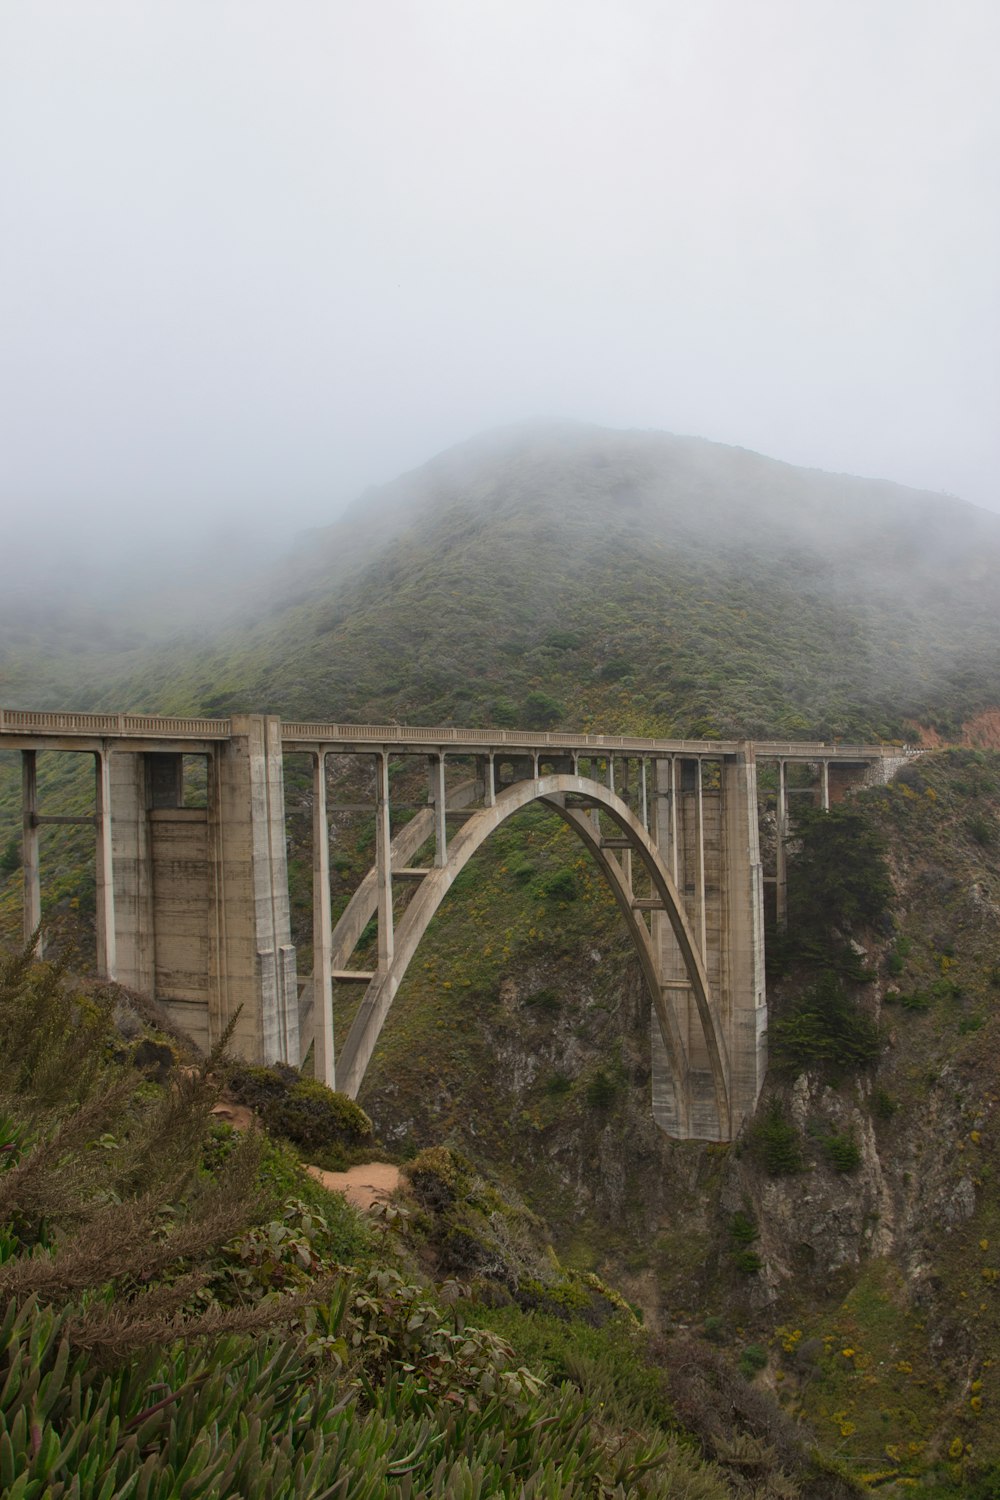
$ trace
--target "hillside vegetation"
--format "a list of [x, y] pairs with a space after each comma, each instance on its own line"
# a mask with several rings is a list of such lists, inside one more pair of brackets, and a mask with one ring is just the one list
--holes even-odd
[[[806, 1423], [830, 1462], [888, 1493], [995, 1495], [1000, 1429], [991, 1381], [997, 1337], [994, 1032], [1000, 1023], [1000, 762], [988, 752], [955, 748], [924, 756], [887, 789], [864, 792], [831, 819], [802, 820], [788, 943], [769, 937], [773, 1069], [755, 1122], [733, 1148], [666, 1141], [649, 1118], [649, 1000], [615, 906], [570, 830], [536, 808], [503, 825], [456, 880], [403, 984], [367, 1075], [361, 1100], [385, 1152], [413, 1163], [424, 1186], [410, 1250], [425, 1276], [491, 1284], [464, 1318], [511, 1341], [515, 1369], [572, 1379], [594, 1409], [598, 1366], [630, 1370], [616, 1421], [652, 1442], [686, 1430], [715, 1469], [696, 1480], [753, 1495], [752, 1442], [782, 1451], [759, 1471], [760, 1493], [825, 1493], [782, 1423]], [[0, 697], [9, 703], [208, 713], [263, 711], [323, 720], [442, 722], [678, 734], [911, 739], [950, 740], [1000, 705], [995, 629], [1000, 587], [1000, 518], [955, 501], [876, 482], [799, 470], [747, 452], [660, 434], [540, 427], [480, 437], [362, 499], [341, 522], [306, 539], [224, 631], [165, 644], [70, 641], [65, 619], [42, 666], [38, 637], [4, 648]], [[696, 1372], [668, 1392], [669, 1414], [632, 1364], [633, 1346], [566, 1342], [559, 1319], [590, 1275], [618, 1286], [651, 1335], [640, 1362]], [[87, 831], [45, 833], [46, 925], [68, 944], [92, 919]], [[310, 782], [290, 760], [287, 775], [293, 917], [302, 973], [310, 966]], [[19, 792], [13, 765], [0, 776], [0, 923], [17, 932]], [[370, 860], [373, 822], [364, 814], [336, 819], [333, 907], [339, 911]], [[42, 760], [46, 812], [82, 811], [89, 792], [66, 759]], [[331, 800], [371, 802], [370, 766], [331, 762]], [[523, 1241], [554, 1244], [561, 1310], [537, 1255], [518, 1258]], [[417, 772], [394, 769], [394, 796], [422, 795]], [[706, 1391], [742, 1417], [726, 1427]], [[338, 1001], [337, 1035], [350, 1023], [348, 999]]]
[[[21, 956], [0, 963], [0, 1483], [8, 1500], [161, 1500], [238, 1497], [446, 1500], [603, 1500], [640, 1496], [693, 1500], [790, 1499], [810, 1493], [846, 1500], [855, 1488], [810, 1453], [795, 1426], [702, 1348], [655, 1349], [625, 1304], [595, 1279], [571, 1279], [523, 1230], [526, 1220], [451, 1152], [429, 1151], [411, 1165], [416, 1234], [381, 1233], [308, 1179], [290, 1151], [254, 1131], [239, 1139], [210, 1120], [224, 1058], [168, 1071], [161, 1083], [137, 1070], [139, 1047], [124, 1040], [124, 997], [75, 990], [55, 971]], [[413, 1266], [417, 1246], [443, 1262], [458, 1222], [465, 1238], [492, 1239], [493, 1263], [476, 1288], [430, 1284]], [[328, 1094], [332, 1116], [359, 1114], [349, 1102]], [[690, 1432], [675, 1410], [675, 1402], [691, 1408]]]
[[669, 734], [903, 737], [914, 719], [952, 734], [964, 718], [1000, 702], [1000, 673], [991, 632], [1000, 598], [1000, 519], [964, 503], [883, 483], [798, 469], [744, 450], [669, 435], [566, 426], [508, 429], [474, 440], [360, 499], [341, 521], [304, 539], [284, 566], [255, 584], [253, 599], [230, 631], [195, 643], [180, 636], [166, 649], [87, 650], [88, 630], [79, 629], [74, 658], [58, 648], [40, 672], [37, 650], [8, 644], [0, 665], [3, 697], [34, 704], [198, 712], [271, 711], [291, 717], [623, 729]]

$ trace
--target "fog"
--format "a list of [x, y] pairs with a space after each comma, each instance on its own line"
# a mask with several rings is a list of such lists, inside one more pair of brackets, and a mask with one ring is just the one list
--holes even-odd
[[111, 560], [152, 545], [163, 563], [223, 547], [239, 564], [283, 550], [297, 529], [330, 521], [354, 495], [486, 427], [528, 419], [566, 419], [694, 434], [821, 468], [889, 478], [1000, 509], [1000, 189], [1000, 96], [995, 85], [1000, 23], [996, 0], [409, 0], [6, 0], [0, 3], [0, 477], [6, 583], [31, 581], [100, 547]]

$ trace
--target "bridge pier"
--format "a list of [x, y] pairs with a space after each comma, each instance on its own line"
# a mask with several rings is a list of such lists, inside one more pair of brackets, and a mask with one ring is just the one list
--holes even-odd
[[[719, 1014], [731, 1064], [730, 1097], [732, 1133], [754, 1109], [767, 1066], [762, 877], [757, 820], [756, 768], [751, 746], [714, 761], [675, 756], [654, 761], [654, 839], [666, 859], [700, 945], [700, 953]], [[679, 1097], [658, 1025], [652, 1024], [653, 1116], [664, 1131], [676, 1138], [721, 1139], [714, 1084], [704, 1032], [686, 970], [665, 913], [653, 911], [650, 930], [658, 951], [662, 983], [674, 1006], [687, 1055], [688, 1081], [684, 1096]], [[706, 790], [704, 765], [718, 769], [718, 786]]]
[[98, 774], [98, 967], [108, 973], [107, 953], [116, 954], [113, 976], [126, 986], [156, 996], [176, 1023], [209, 1050], [239, 1011], [231, 1044], [235, 1053], [254, 1060], [299, 1062], [296, 968], [288, 902], [280, 728], [277, 720], [247, 715], [232, 724], [233, 733], [220, 744], [206, 747], [207, 790], [203, 807], [184, 806], [182, 751], [144, 750], [103, 753]]
[[333, 1021], [333, 952], [330, 885], [329, 834], [326, 776], [326, 750], [321, 748], [313, 753], [313, 976], [312, 993], [313, 1017], [313, 1065], [315, 1077], [333, 1088], [335, 1080], [335, 1043]]
[[23, 932], [25, 945], [34, 941], [37, 956], [42, 957], [44, 942], [41, 930], [41, 896], [39, 850], [37, 778], [37, 751], [25, 749], [22, 753], [22, 863], [24, 902], [23, 913]]

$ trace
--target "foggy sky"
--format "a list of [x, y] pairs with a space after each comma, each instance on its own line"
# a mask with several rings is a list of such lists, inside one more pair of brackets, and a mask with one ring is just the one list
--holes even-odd
[[0, 499], [8, 548], [31, 536], [53, 550], [111, 536], [127, 514], [136, 533], [191, 547], [245, 513], [283, 540], [294, 527], [329, 521], [354, 494], [491, 425], [547, 416], [696, 434], [811, 466], [891, 478], [1000, 509], [1000, 90], [1000, 6], [991, 0], [0, 0]]

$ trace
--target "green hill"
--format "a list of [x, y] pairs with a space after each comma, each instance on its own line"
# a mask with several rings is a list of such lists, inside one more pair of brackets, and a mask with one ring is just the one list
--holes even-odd
[[476, 439], [365, 495], [334, 525], [303, 538], [286, 562], [250, 585], [228, 629], [154, 649], [141, 636], [91, 652], [86, 624], [78, 631], [71, 671], [59, 642], [40, 676], [31, 640], [9, 648], [0, 663], [5, 698], [26, 701], [221, 712], [234, 708], [338, 719], [623, 727], [667, 733], [904, 737], [913, 719], [952, 733], [964, 718], [1000, 702], [1000, 663], [993, 648], [993, 625], [1000, 600], [1000, 518], [959, 501], [880, 482], [799, 469], [750, 452], [668, 434], [541, 426], [508, 428]]

